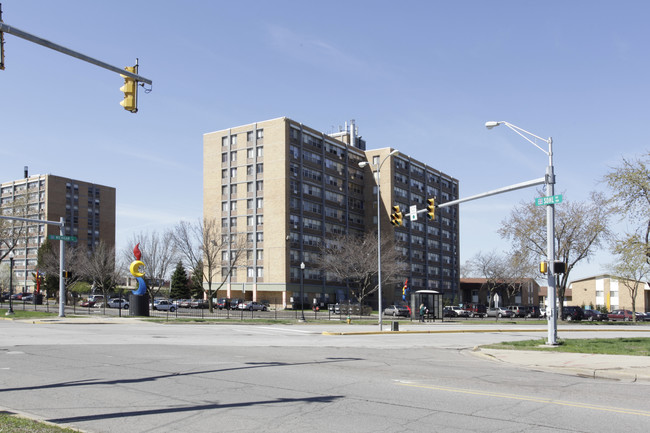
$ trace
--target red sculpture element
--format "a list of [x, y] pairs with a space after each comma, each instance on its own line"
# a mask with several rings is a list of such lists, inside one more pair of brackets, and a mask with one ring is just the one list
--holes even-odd
[[139, 243], [134, 247], [133, 252], [136, 259], [137, 260], [141, 260], [141, 252], [139, 248]]

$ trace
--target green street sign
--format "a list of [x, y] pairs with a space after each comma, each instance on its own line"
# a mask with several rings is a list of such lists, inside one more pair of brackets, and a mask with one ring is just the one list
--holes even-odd
[[538, 206], [542, 206], [546, 205], [557, 204], [562, 202], [562, 195], [554, 195], [552, 196], [543, 197], [537, 198], [535, 200], [535, 205]]
[[59, 240], [71, 242], [77, 242], [78, 238], [76, 236], [62, 235], [48, 235], [48, 239], [53, 240]]

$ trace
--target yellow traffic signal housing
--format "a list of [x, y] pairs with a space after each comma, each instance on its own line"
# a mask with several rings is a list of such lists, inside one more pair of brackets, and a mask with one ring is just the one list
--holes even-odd
[[540, 261], [540, 271], [542, 274], [546, 274], [548, 270], [548, 265], [546, 261], [542, 261], [541, 263]]
[[400, 207], [397, 205], [392, 207], [393, 211], [393, 212], [391, 216], [391, 223], [395, 226], [401, 226], [403, 217]]
[[[133, 113], [137, 113], [137, 83], [135, 79], [124, 75], [120, 75], [124, 78], [124, 85], [120, 89], [124, 94], [124, 100], [120, 103], [124, 108], [124, 109]], [[125, 70], [132, 73], [137, 73], [135, 65], [134, 67], [125, 67]]]
[[435, 198], [430, 198], [428, 199], [427, 200], [427, 217], [430, 221], [435, 219]]

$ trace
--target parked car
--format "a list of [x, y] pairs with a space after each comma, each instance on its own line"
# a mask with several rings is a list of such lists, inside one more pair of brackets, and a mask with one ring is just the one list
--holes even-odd
[[457, 312], [450, 307], [444, 307], [443, 310], [443, 317], [456, 317], [458, 316]]
[[96, 302], [88, 299], [89, 300], [82, 301], [80, 305], [81, 307], [85, 307], [89, 308], [94, 307], [94, 306]]
[[384, 315], [389, 315], [394, 317], [399, 316], [409, 317], [410, 313], [409, 314], [409, 310], [406, 306], [402, 305], [390, 305], [390, 306], [384, 309]]
[[470, 312], [467, 310], [461, 307], [457, 306], [450, 306], [449, 308], [455, 311], [458, 317], [468, 317], [470, 316]]
[[570, 321], [583, 320], [584, 314], [582, 308], [578, 306], [566, 306], [562, 308], [562, 313], [560, 319], [563, 320]]
[[515, 305], [510, 306], [506, 307], [507, 309], [513, 312], [513, 317], [526, 317], [528, 310], [527, 312], [527, 307]]
[[129, 308], [129, 304], [125, 299], [117, 298], [110, 298], [106, 304], [107, 307], [112, 308], [120, 308], [127, 309]]
[[585, 309], [584, 311], [583, 309], [584, 320], [591, 321], [607, 321], [608, 319], [608, 315], [597, 310], [589, 309], [590, 310]]
[[230, 302], [230, 309], [238, 309], [239, 304], [241, 304], [246, 301], [242, 300], [244, 299], [237, 298], [233, 298]]
[[220, 310], [226, 308], [224, 309], [229, 309], [231, 304], [231, 300], [228, 298], [218, 298], [216, 302], [215, 304], [214, 302], [214, 307], [218, 308]]
[[526, 316], [524, 317], [533, 318], [538, 318], [542, 317], [542, 313], [539, 306], [527, 306], [526, 309]]
[[490, 317], [495, 317], [499, 318], [506, 317], [508, 318], [513, 317], [513, 312], [503, 307], [491, 307], [487, 309], [487, 316]]
[[469, 317], [487, 317], [487, 308], [485, 305], [481, 304], [467, 304], [465, 307], [466, 310], [469, 311]]
[[33, 302], [34, 300], [34, 295], [30, 293], [29, 294], [25, 294], [23, 295], [21, 300], [24, 302]]
[[645, 314], [637, 312], [633, 315], [633, 312], [630, 310], [619, 309], [615, 310], [608, 314], [608, 319], [612, 321], [632, 321], [635, 314], [637, 321], [645, 321]]
[[177, 303], [178, 308], [190, 308], [191, 299], [182, 299], [180, 300], [178, 300]]
[[239, 304], [238, 305], [238, 309], [244, 310], [255, 311], [266, 311], [267, 307], [264, 305], [258, 302], [254, 301], [250, 301], [246, 302], [243, 302]]
[[192, 299], [190, 302], [189, 307], [195, 309], [203, 309], [208, 308], [208, 302], [207, 300], [199, 299]]
[[163, 299], [161, 300], [155, 300], [153, 304], [151, 304], [151, 308], [154, 310], [161, 311], [168, 311], [172, 312], [176, 311], [176, 305], [172, 302], [168, 300]]

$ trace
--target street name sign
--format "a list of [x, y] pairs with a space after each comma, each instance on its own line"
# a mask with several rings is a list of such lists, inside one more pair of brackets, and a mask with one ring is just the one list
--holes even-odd
[[76, 236], [64, 235], [48, 235], [48, 239], [53, 240], [58, 240], [72, 242], [77, 242], [78, 238]]
[[562, 195], [554, 195], [552, 196], [543, 197], [537, 198], [535, 200], [535, 205], [538, 206], [542, 206], [546, 205], [557, 204], [562, 202]]

